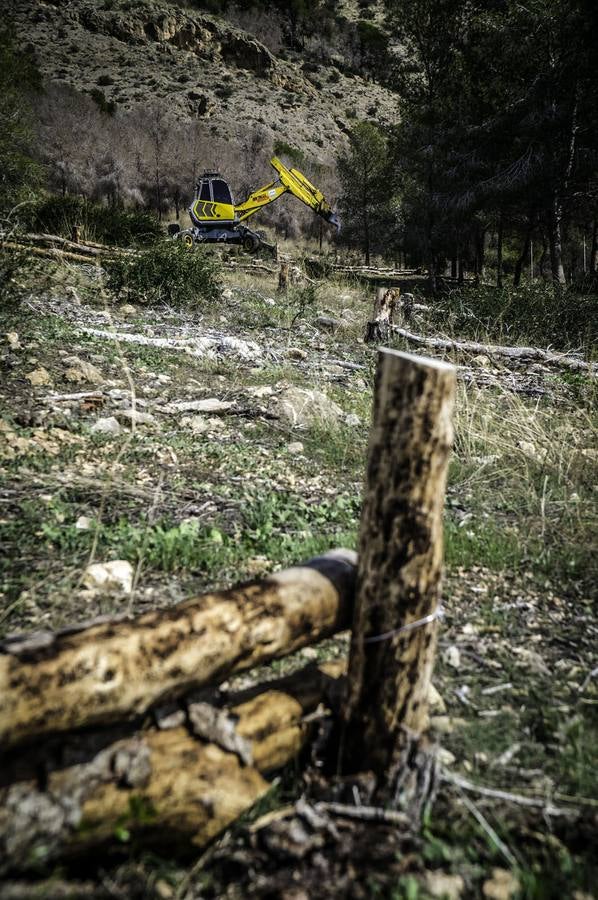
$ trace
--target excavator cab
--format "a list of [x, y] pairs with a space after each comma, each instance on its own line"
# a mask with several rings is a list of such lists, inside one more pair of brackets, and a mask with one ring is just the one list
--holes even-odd
[[233, 197], [228, 184], [219, 173], [204, 173], [200, 178], [196, 187], [194, 199], [189, 211], [193, 224], [198, 227], [215, 226], [233, 226], [235, 219], [235, 210]]

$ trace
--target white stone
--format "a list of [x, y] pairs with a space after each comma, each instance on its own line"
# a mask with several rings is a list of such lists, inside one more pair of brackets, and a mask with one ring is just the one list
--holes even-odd
[[195, 416], [186, 416], [181, 419], [180, 425], [185, 428], [189, 428], [196, 434], [200, 434], [204, 433], [210, 429], [210, 426], [207, 418], [201, 415], [197, 415]]
[[432, 716], [430, 719], [430, 727], [437, 732], [441, 734], [450, 734], [454, 730], [452, 722], [449, 716], [443, 715], [439, 716]]
[[22, 345], [20, 342], [19, 336], [17, 332], [7, 332], [5, 335], [6, 340], [11, 350], [17, 350], [22, 349]]
[[260, 399], [264, 397], [270, 396], [274, 393], [273, 388], [269, 385], [264, 385], [260, 386], [255, 386], [246, 388], [246, 393], [250, 396]]
[[452, 875], [441, 872], [427, 871], [425, 877], [425, 886], [428, 893], [433, 897], [445, 900], [459, 900], [463, 892], [465, 885], [462, 876], [458, 875]]
[[131, 409], [125, 409], [119, 410], [117, 414], [119, 418], [124, 420], [132, 425], [150, 425], [156, 422], [155, 416], [150, 413], [146, 413], [139, 410], [130, 408]]
[[292, 455], [298, 455], [304, 452], [304, 446], [302, 442], [298, 441], [296, 442], [292, 442], [287, 445], [287, 452]]
[[98, 419], [91, 427], [91, 433], [98, 434], [106, 434], [116, 436], [120, 435], [122, 430], [118, 421], [114, 416], [107, 417]]
[[174, 401], [170, 403], [165, 407], [165, 411], [174, 413], [180, 412], [217, 413], [226, 412], [235, 407], [235, 403], [230, 401], [224, 401], [217, 398], [207, 398], [205, 399], [190, 401]]
[[44, 386], [51, 383], [51, 377], [48, 371], [43, 366], [26, 374], [25, 377], [29, 381], [32, 386]]
[[547, 454], [547, 449], [538, 447], [530, 441], [522, 440], [518, 441], [518, 445], [524, 456], [532, 460], [541, 464], [545, 462]]
[[442, 765], [447, 766], [453, 765], [456, 761], [456, 757], [449, 751], [443, 747], [439, 747], [436, 754], [438, 762]]
[[353, 413], [351, 413], [346, 416], [345, 421], [345, 425], [352, 427], [359, 427], [362, 423], [360, 417]]
[[456, 645], [451, 645], [445, 649], [442, 655], [445, 663], [455, 669], [459, 669], [461, 664], [460, 651]]
[[92, 519], [86, 516], [80, 516], [77, 520], [74, 527], [78, 530], [90, 530], [92, 523]]
[[127, 560], [117, 560], [104, 563], [95, 563], [88, 566], [85, 571], [83, 578], [83, 585], [89, 589], [108, 591], [118, 590], [127, 593], [131, 592], [133, 579], [133, 567]]
[[75, 383], [87, 382], [96, 385], [103, 383], [104, 378], [101, 372], [91, 363], [81, 359], [76, 356], [70, 356], [64, 358], [63, 362], [68, 366], [65, 373], [65, 379], [70, 382]]
[[273, 411], [292, 425], [308, 427], [319, 423], [327, 425], [334, 425], [339, 423], [344, 416], [343, 410], [321, 391], [304, 389], [296, 387], [288, 387], [277, 396], [272, 398]]
[[518, 894], [520, 889], [520, 884], [518, 880], [512, 872], [506, 869], [494, 868], [492, 871], [492, 876], [483, 883], [482, 890], [483, 896], [492, 900], [508, 900]]
[[431, 682], [428, 689], [428, 702], [430, 709], [442, 713], [446, 712], [446, 706], [444, 701], [440, 694], [433, 684]]

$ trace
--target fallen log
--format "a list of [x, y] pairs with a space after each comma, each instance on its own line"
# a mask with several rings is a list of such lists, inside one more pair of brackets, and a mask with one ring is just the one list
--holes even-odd
[[438, 349], [473, 353], [490, 356], [501, 356], [512, 359], [535, 360], [568, 368], [572, 370], [581, 370], [595, 373], [598, 367], [595, 363], [589, 363], [566, 354], [561, 354], [532, 347], [512, 347], [497, 345], [484, 344], [472, 341], [456, 341], [448, 339], [428, 337], [414, 334], [398, 326], [392, 326], [393, 333], [402, 337], [412, 343]]
[[6, 241], [1, 245], [5, 248], [24, 250], [33, 255], [60, 260], [66, 260], [80, 262], [97, 265], [98, 261], [95, 257], [49, 247], [45, 248], [32, 246], [28, 244], [11, 241]]
[[43, 233], [28, 233], [21, 236], [19, 240], [23, 242], [28, 243], [56, 246], [60, 248], [82, 253], [92, 256], [98, 256], [103, 252], [99, 249], [80, 242], [76, 242], [60, 236]]
[[245, 765], [238, 755], [217, 741], [202, 739], [193, 734], [193, 702], [178, 710], [184, 725], [174, 715], [157, 727], [114, 738], [99, 732], [45, 741], [24, 754], [19, 749], [5, 760], [0, 777], [0, 871], [29, 869], [44, 862], [89, 852], [92, 848], [135, 839], [136, 843], [159, 844], [162, 853], [167, 846], [204, 845], [271, 789], [264, 775], [297, 757], [310, 731], [304, 717], [340, 690], [343, 663], [330, 663], [319, 668], [312, 666], [233, 698], [224, 713], [239, 740], [249, 749]]
[[353, 602], [356, 561], [355, 552], [338, 549], [306, 563], [226, 591], [207, 594], [169, 608], [145, 613], [134, 619], [109, 619], [55, 633], [41, 633], [9, 639], [0, 644], [0, 749], [44, 734], [139, 716], [159, 701], [224, 680], [227, 676], [286, 655], [350, 626]]

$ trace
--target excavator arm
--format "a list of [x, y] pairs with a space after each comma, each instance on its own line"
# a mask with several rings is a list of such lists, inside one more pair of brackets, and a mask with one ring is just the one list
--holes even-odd
[[239, 221], [245, 220], [263, 207], [276, 200], [288, 191], [312, 209], [319, 215], [340, 230], [340, 222], [322, 193], [297, 169], [289, 169], [276, 157], [272, 157], [271, 163], [278, 173], [279, 178], [254, 192], [242, 203], [235, 206], [235, 215]]

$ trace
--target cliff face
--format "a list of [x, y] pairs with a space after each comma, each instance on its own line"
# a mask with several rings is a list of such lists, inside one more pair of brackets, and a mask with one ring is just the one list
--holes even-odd
[[331, 64], [331, 55], [322, 51], [321, 62], [306, 62], [298, 51], [276, 54], [257, 36], [224, 19], [164, 0], [135, 3], [125, 0], [50, 2], [46, 0], [8, 0], [9, 14], [14, 21], [19, 40], [32, 46], [46, 83], [59, 82], [86, 93], [101, 92], [107, 103], [122, 111], [162, 103], [182, 126], [185, 120], [204, 119], [213, 133], [235, 142], [258, 128], [264, 143], [286, 142], [317, 164], [329, 166], [354, 118], [393, 119], [397, 103], [391, 92], [360, 75], [348, 73]]

